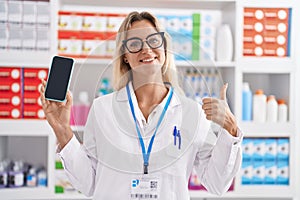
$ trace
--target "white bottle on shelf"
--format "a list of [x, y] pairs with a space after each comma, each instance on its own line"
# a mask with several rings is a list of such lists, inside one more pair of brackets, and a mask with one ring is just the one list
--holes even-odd
[[249, 84], [248, 82], [244, 82], [243, 84], [242, 99], [242, 120], [245, 121], [250, 121], [252, 116], [252, 98], [253, 100], [252, 91], [251, 92]]
[[220, 26], [217, 31], [217, 38], [216, 51], [216, 55], [217, 61], [232, 61], [233, 53], [233, 38], [231, 30], [229, 24], [224, 24]]
[[267, 103], [267, 122], [277, 122], [278, 114], [278, 104], [274, 95], [270, 95], [268, 98]]
[[287, 122], [287, 111], [288, 109], [284, 99], [278, 99], [278, 122]]
[[255, 95], [253, 97], [253, 122], [255, 122], [264, 123], [266, 120], [266, 109], [267, 105], [266, 96], [263, 91], [262, 89], [258, 89], [257, 91], [256, 89]]

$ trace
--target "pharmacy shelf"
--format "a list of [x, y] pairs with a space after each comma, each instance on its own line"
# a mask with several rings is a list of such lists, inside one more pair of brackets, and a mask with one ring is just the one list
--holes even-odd
[[72, 193], [58, 194], [54, 194], [54, 190], [55, 189], [46, 187], [44, 188], [34, 187], [30, 188], [26, 187], [21, 187], [23, 188], [9, 188], [1, 189], [0, 192], [1, 196], [5, 198], [6, 199], [16, 199], [14, 200], [23, 199], [32, 199], [47, 200], [51, 199], [64, 200], [90, 200], [93, 198], [89, 198], [79, 193]]
[[274, 186], [262, 185], [255, 185], [249, 186], [251, 185], [247, 186], [241, 186], [235, 187], [234, 191], [230, 191], [221, 196], [213, 195], [205, 191], [190, 191], [190, 194], [191, 198], [196, 199], [200, 198], [227, 199], [231, 199], [252, 198], [273, 198], [271, 199], [293, 198], [294, 192], [291, 188], [290, 186], [272, 185]]
[[75, 58], [75, 65], [102, 65], [106, 66], [112, 63], [113, 60], [111, 59], [103, 59], [87, 58]]
[[[227, 61], [221, 62], [223, 61], [191, 61], [193, 60], [180, 61], [176, 60], [178, 61], [175, 61], [175, 65], [179, 67], [216, 67], [233, 68], [237, 65], [236, 64], [235, 62]], [[111, 64], [112, 64], [113, 60], [111, 59], [103, 59], [85, 58], [87, 59], [79, 58], [75, 58], [75, 64], [78, 65], [102, 65], [107, 66]]]
[[0, 190], [0, 194], [2, 198], [7, 199], [45, 199], [50, 197], [53, 196], [54, 190], [53, 188], [47, 187], [42, 188], [38, 187], [34, 187], [30, 188], [26, 187], [22, 187], [20, 188], [5, 188]]
[[264, 123], [246, 122], [239, 122], [240, 128], [244, 133], [246, 137], [289, 137], [292, 135], [294, 135], [295, 125], [291, 123]]
[[236, 65], [235, 62], [229, 62], [213, 61], [191, 61], [187, 60], [185, 61], [175, 61], [176, 66], [181, 67], [212, 67], [230, 68], [232, 67], [233, 69]]
[[239, 60], [240, 64], [240, 69], [243, 71], [241, 72], [250, 73], [290, 73], [295, 71], [296, 67], [296, 65], [292, 59], [288, 58], [244, 58]]
[[90, 197], [86, 197], [85, 195], [78, 193], [65, 193], [63, 194], [55, 194], [51, 196], [53, 198], [51, 199], [64, 200], [80, 200], [78, 199], [83, 200], [89, 200], [93, 199]]
[[243, 6], [252, 7], [258, 7], [275, 8], [281, 7], [284, 8], [295, 7], [297, 4], [297, 2], [295, 1], [279, 0], [276, 0], [276, 2], [275, 4], [273, 0], [267, 0], [263, 1], [259, 0], [241, 0], [243, 1], [238, 0], [238, 2], [242, 4]]
[[51, 53], [47, 52], [26, 51], [21, 51], [13, 50], [7, 51], [9, 50], [0, 50], [1, 60], [1, 61], [0, 65], [3, 66], [7, 67], [11, 66], [16, 67], [26, 67], [30, 68], [33, 67], [44, 68], [42, 67], [47, 68], [50, 66], [52, 56], [53, 56]]
[[[0, 193], [1, 199], [39, 199], [43, 198], [45, 199], [51, 197], [54, 193], [54, 177], [51, 175], [54, 174], [54, 160], [55, 144], [54, 135], [51, 130], [49, 124], [44, 120], [0, 120], [0, 137], [2, 144], [0, 147], [0, 155], [1, 159], [7, 158], [10, 159], [21, 159], [26, 161], [31, 160], [31, 162], [38, 164], [42, 164], [46, 167], [47, 173], [47, 187], [27, 187], [5, 188], [0, 189]], [[16, 146], [11, 146], [12, 142]], [[6, 144], [8, 140], [9, 144]]]
[[182, 9], [187, 8], [193, 9], [197, 8], [206, 9], [222, 9], [230, 4], [232, 4], [236, 2], [236, 0], [181, 0], [168, 0], [164, 1], [160, 0], [151, 0], [153, 1], [142, 0], [138, 1], [138, 0], [116, 1], [108, 1], [110, 0], [98, 1], [89, 0], [82, 2], [84, 1], [76, 0], [62, 0], [60, 1], [62, 5], [74, 5], [87, 6], [85, 5], [94, 6], [101, 6], [116, 7], [120, 8], [121, 7], [130, 7], [132, 11], [135, 7], [142, 7], [150, 9], [153, 8], [158, 8], [162, 9], [163, 8], [168, 9], [173, 8], [178, 9], [178, 8]]
[[0, 120], [0, 136], [47, 136], [51, 134], [54, 134], [50, 126], [46, 120], [42, 120], [22, 119], [18, 119], [14, 120]]

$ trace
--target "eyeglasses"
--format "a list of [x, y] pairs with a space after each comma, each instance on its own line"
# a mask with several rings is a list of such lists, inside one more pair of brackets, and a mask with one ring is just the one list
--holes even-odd
[[136, 37], [130, 38], [126, 40], [122, 40], [123, 44], [130, 53], [136, 53], [140, 52], [143, 48], [144, 42], [145, 41], [150, 48], [155, 49], [156, 49], [162, 46], [164, 39], [164, 32], [156, 32], [158, 33], [151, 34], [147, 36], [145, 40], [143, 40], [140, 38]]

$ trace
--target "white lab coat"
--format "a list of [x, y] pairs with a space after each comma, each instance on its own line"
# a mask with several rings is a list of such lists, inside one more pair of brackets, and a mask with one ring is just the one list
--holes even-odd
[[[189, 200], [188, 182], [191, 172], [194, 167], [202, 183], [209, 192], [220, 195], [227, 191], [241, 164], [241, 147], [242, 133], [238, 131], [238, 137], [232, 137], [224, 128], [220, 131], [215, 145], [206, 142], [207, 135], [211, 133], [211, 123], [206, 118], [201, 106], [193, 101], [179, 95], [174, 91], [169, 107], [155, 137], [149, 161], [149, 175], [160, 176], [160, 186], [159, 199], [168, 200]], [[143, 171], [143, 160], [141, 146], [138, 139], [125, 88], [117, 92], [95, 99], [91, 108], [84, 133], [83, 145], [80, 144], [74, 136], [66, 146], [58, 153], [61, 158], [66, 172], [73, 186], [87, 196], [92, 196], [96, 200], [113, 200], [117, 199], [130, 200], [131, 180], [141, 175]], [[167, 98], [170, 94], [152, 111], [148, 118], [147, 123], [140, 110], [131, 84], [130, 89], [135, 112], [140, 130], [147, 148]], [[178, 146], [179, 141], [174, 145], [173, 130], [175, 125], [181, 132], [182, 140], [180, 150]]]

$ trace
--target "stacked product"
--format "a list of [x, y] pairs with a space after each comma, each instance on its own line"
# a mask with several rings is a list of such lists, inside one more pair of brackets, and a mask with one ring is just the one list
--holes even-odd
[[0, 1], [0, 42], [0, 49], [9, 50], [37, 51], [49, 51], [50, 47], [50, 6], [49, 2], [45, 1], [25, 1], [9, 0]]
[[290, 57], [290, 31], [291, 9], [285, 8], [244, 8], [244, 39], [243, 56], [262, 56], [285, 57]]
[[287, 122], [288, 115], [287, 112], [287, 105], [285, 104], [285, 100], [281, 99], [276, 100], [276, 99], [275, 95], [269, 95], [268, 98], [262, 89], [260, 89], [256, 90], [255, 94], [253, 95], [249, 85], [249, 83], [245, 82], [243, 83], [242, 102], [242, 120], [245, 121], [250, 121], [262, 123], [269, 122], [275, 123], [280, 122]]
[[29, 187], [47, 187], [47, 173], [44, 166], [37, 167], [27, 163], [25, 163], [22, 161], [12, 161], [4, 160], [0, 162], [0, 189], [3, 188], [8, 188]]
[[79, 58], [111, 58], [113, 55], [115, 47], [115, 36], [118, 29], [126, 14], [114, 13], [100, 13], [92, 12], [88, 13], [86, 12], [64, 11], [60, 11], [59, 14], [58, 29], [59, 27], [58, 36], [58, 52], [60, 55]]
[[289, 138], [244, 138], [242, 145], [243, 151], [243, 157], [241, 173], [241, 181], [243, 185], [255, 184], [274, 185], [289, 185]]
[[39, 97], [40, 96], [39, 89], [41, 83], [41, 79], [46, 79], [48, 71], [48, 69], [44, 68], [31, 68], [9, 67], [1, 67], [0, 70], [0, 118], [18, 119], [23, 118], [45, 119], [44, 113], [42, 109], [41, 104]]

